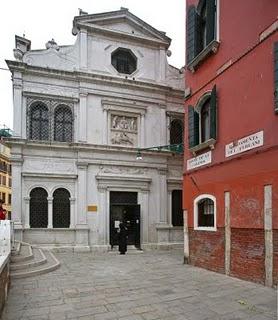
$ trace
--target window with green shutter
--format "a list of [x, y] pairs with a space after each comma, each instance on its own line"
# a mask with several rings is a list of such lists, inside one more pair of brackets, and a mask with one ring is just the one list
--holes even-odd
[[206, 148], [215, 143], [217, 136], [217, 101], [216, 86], [214, 86], [211, 92], [205, 93], [199, 100], [196, 106], [188, 106], [188, 133], [189, 149], [194, 152]]
[[274, 109], [277, 114], [278, 112], [278, 43], [277, 41], [274, 45]]
[[[189, 64], [205, 49], [216, 39], [216, 0], [200, 0], [197, 6], [192, 5], [188, 7], [187, 14], [187, 41], [186, 45], [187, 53], [187, 65]], [[202, 59], [206, 57], [211, 51], [209, 49]], [[211, 46], [215, 49], [215, 45]]]

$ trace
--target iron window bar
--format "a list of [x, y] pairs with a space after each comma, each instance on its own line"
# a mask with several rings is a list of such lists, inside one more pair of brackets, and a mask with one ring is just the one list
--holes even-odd
[[152, 151], [156, 151], [160, 152], [161, 151], [165, 151], [174, 154], [183, 154], [184, 146], [183, 142], [178, 144], [173, 144], [160, 146], [156, 146], [144, 148], [139, 148], [137, 149], [136, 160], [142, 160], [142, 152], [145, 151], [149, 150]]

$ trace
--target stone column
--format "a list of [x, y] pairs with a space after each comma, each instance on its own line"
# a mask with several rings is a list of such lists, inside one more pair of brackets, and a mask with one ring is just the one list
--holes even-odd
[[140, 145], [139, 145], [142, 149], [145, 145], [145, 114], [142, 114], [140, 120]]
[[29, 197], [24, 197], [25, 207], [25, 212], [24, 227], [25, 229], [29, 229], [30, 227], [30, 197], [28, 196]]
[[265, 186], [264, 187], [264, 218], [265, 240], [265, 285], [271, 287], [272, 287], [273, 283], [273, 240], [272, 219], [272, 185], [267, 185]]
[[104, 145], [109, 144], [108, 139], [108, 131], [110, 128], [108, 126], [108, 113], [107, 109], [104, 109], [103, 112], [103, 143]]
[[189, 238], [188, 221], [188, 211], [186, 210], [184, 210], [184, 243], [184, 263], [187, 264], [189, 263]]
[[160, 145], [164, 145], [168, 144], [167, 141], [167, 136], [166, 132], [167, 128], [166, 119], [166, 114], [164, 106], [161, 106], [160, 113]]
[[165, 224], [167, 223], [167, 208], [168, 210], [167, 203], [167, 180], [166, 178], [167, 170], [161, 169], [163, 170], [159, 170], [159, 202], [160, 212], [160, 223]]
[[80, 47], [79, 45], [80, 53], [80, 69], [83, 70], [87, 70], [87, 50], [88, 52], [87, 43], [87, 30], [81, 28], [79, 36], [80, 42]]
[[22, 229], [22, 165], [23, 161], [21, 157], [15, 159], [12, 155], [11, 161], [12, 165], [12, 194], [17, 196], [12, 196], [12, 217], [11, 217], [14, 222], [15, 228], [18, 229]]
[[69, 198], [70, 204], [70, 228], [75, 228], [76, 222], [75, 207], [75, 203], [76, 199], [74, 198]]
[[160, 68], [160, 80], [163, 82], [165, 82], [166, 78], [166, 55], [165, 48], [160, 48], [159, 54]]
[[106, 216], [110, 213], [108, 212], [107, 211], [107, 190], [105, 187], [101, 186], [98, 187], [99, 197], [99, 202], [100, 208], [97, 218], [98, 216], [98, 239], [99, 245], [104, 245], [108, 243], [107, 237], [108, 239], [107, 233], [108, 231], [106, 227]]
[[79, 128], [79, 133], [78, 140], [81, 142], [87, 142], [87, 95], [89, 95], [85, 92], [81, 90], [79, 94], [80, 99], [79, 104], [79, 125], [78, 130]]
[[140, 229], [141, 239], [142, 240], [141, 243], [148, 243], [149, 239], [149, 191], [147, 190], [142, 190], [139, 194], [140, 211], [141, 223]]
[[87, 226], [87, 169], [88, 163], [78, 162], [77, 165], [78, 176], [77, 185], [77, 216], [76, 223], [79, 228], [86, 228]]
[[225, 197], [225, 272], [228, 276], [230, 273], [230, 265], [231, 245], [231, 234], [230, 215], [230, 192], [226, 192], [224, 193]]
[[21, 137], [22, 133], [22, 74], [19, 72], [14, 72], [13, 77], [13, 128], [13, 137]]
[[53, 227], [53, 197], [47, 197], [48, 205], [48, 224], [47, 228], [48, 228], [52, 229]]
[[172, 225], [172, 190], [168, 190], [167, 196], [168, 210], [168, 222], [171, 227]]

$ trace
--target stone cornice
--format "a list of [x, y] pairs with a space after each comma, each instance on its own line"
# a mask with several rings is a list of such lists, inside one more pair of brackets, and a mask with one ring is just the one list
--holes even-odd
[[23, 96], [35, 98], [40, 98], [53, 99], [64, 102], [79, 102], [79, 99], [77, 98], [70, 97], [58, 95], [52, 94], [48, 94], [35, 92], [27, 91], [23, 91]]
[[184, 91], [160, 84], [142, 81], [134, 80], [127, 79], [119, 77], [104, 75], [80, 71], [68, 71], [56, 69], [42, 67], [36, 66], [31, 66], [19, 61], [6, 60], [7, 65], [12, 72], [17, 71], [21, 72], [24, 74], [35, 75], [39, 76], [73, 81], [78, 82], [85, 82], [107, 85], [107, 84], [122, 87], [123, 85], [127, 88], [134, 89], [149, 91], [153, 92], [153, 91], [171, 96], [175, 96], [180, 97], [182, 100], [184, 96]]
[[139, 35], [128, 33], [124, 33], [123, 31], [119, 31], [106, 28], [100, 26], [87, 23], [78, 23], [76, 24], [77, 28], [86, 28], [90, 33], [91, 31], [94, 35], [96, 34], [100, 34], [109, 37], [109, 38], [126, 39], [130, 42], [130, 41], [135, 42], [140, 42], [140, 44], [146, 44], [151, 45], [155, 47], [161, 47], [166, 49], [170, 46], [169, 42], [145, 36], [144, 37]]

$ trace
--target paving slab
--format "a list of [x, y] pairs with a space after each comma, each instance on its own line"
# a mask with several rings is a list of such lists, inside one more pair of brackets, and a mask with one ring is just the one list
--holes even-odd
[[140, 254], [129, 253], [125, 255], [109, 254], [99, 254], [63, 252], [55, 254], [61, 263], [61, 268], [50, 273], [26, 279], [12, 279], [8, 299], [1, 320], [66, 320], [70, 319], [111, 320], [234, 320], [266, 320], [277, 319], [277, 291], [254, 283], [244, 281], [198, 268], [183, 264], [183, 257], [181, 252], [171, 251], [153, 251]]

